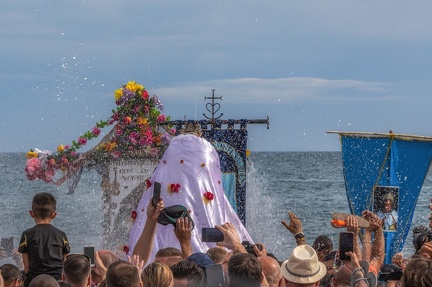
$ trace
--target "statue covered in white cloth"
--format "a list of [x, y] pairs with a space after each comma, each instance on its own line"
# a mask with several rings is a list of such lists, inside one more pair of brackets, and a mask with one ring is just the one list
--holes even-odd
[[[192, 231], [191, 245], [193, 252], [206, 252], [209, 248], [214, 247], [215, 243], [201, 242], [201, 231], [203, 227], [214, 227], [229, 222], [233, 224], [243, 240], [254, 242], [226, 197], [223, 188], [219, 157], [217, 152], [211, 143], [195, 134], [188, 133], [179, 135], [173, 138], [148, 183], [148, 189], [144, 192], [137, 209], [137, 217], [130, 233], [128, 247], [128, 255], [132, 254], [136, 244], [142, 233], [147, 219], [146, 210], [152, 197], [155, 182], [161, 183], [161, 192], [160, 196], [163, 201], [165, 207], [176, 205], [183, 205], [188, 209], [190, 217], [193, 219], [195, 227]], [[153, 246], [148, 262], [152, 262], [157, 251], [162, 248], [175, 247], [180, 249], [180, 245], [173, 231], [174, 226], [157, 224], [153, 242]]]

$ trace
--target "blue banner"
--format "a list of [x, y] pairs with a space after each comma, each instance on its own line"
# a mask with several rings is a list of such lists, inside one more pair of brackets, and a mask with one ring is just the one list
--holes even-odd
[[409, 233], [415, 208], [421, 189], [432, 159], [432, 142], [419, 140], [408, 137], [386, 136], [365, 136], [341, 134], [342, 156], [347, 199], [351, 213], [358, 215], [364, 210], [370, 210], [375, 212], [383, 219], [386, 249], [385, 263], [390, 263], [394, 254], [402, 250], [406, 238]]

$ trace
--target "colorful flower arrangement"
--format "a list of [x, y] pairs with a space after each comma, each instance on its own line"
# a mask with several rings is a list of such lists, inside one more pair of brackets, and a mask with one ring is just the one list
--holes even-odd
[[[27, 153], [27, 159], [25, 170], [28, 180], [42, 179], [46, 182], [52, 182], [56, 169], [64, 172], [72, 168], [80, 160], [87, 160], [89, 166], [119, 158], [142, 158], [159, 159], [163, 154], [176, 131], [169, 126], [161, 127], [160, 123], [171, 119], [162, 113], [163, 105], [156, 95], [150, 96], [141, 84], [131, 81], [114, 92], [115, 101], [117, 106], [108, 120], [99, 122], [89, 131], [80, 136], [69, 145], [59, 145], [55, 154], [49, 151], [31, 150]], [[111, 138], [99, 145], [89, 158], [77, 152], [85, 145], [90, 139], [97, 138], [101, 133], [101, 129], [114, 124], [116, 123], [113, 129]]]

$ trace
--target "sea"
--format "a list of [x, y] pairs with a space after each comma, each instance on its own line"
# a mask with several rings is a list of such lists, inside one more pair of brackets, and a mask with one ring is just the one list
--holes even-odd
[[[307, 242], [311, 245], [316, 236], [324, 234], [332, 239], [336, 249], [340, 230], [330, 225], [332, 212], [349, 212], [345, 190], [341, 156], [341, 152], [252, 152], [248, 158], [246, 204], [246, 227], [256, 243], [264, 243], [268, 251], [272, 253], [280, 260], [286, 260], [296, 244], [294, 238], [282, 224], [280, 220], [289, 220], [287, 211], [294, 212], [302, 221]], [[0, 164], [1, 168], [0, 179], [0, 238], [13, 237], [15, 249], [18, 246], [22, 231], [33, 226], [34, 222], [29, 214], [32, 198], [36, 193], [44, 191], [54, 194], [57, 199], [57, 216], [51, 223], [66, 232], [73, 252], [82, 252], [84, 244], [94, 244], [97, 249], [102, 248], [103, 219], [101, 177], [93, 170], [84, 170], [82, 177], [74, 193], [69, 195], [66, 184], [58, 186], [40, 181], [30, 181], [25, 177], [24, 169], [26, 158], [25, 153], [0, 153]], [[412, 227], [421, 224], [428, 226], [429, 201], [432, 196], [432, 173], [429, 172], [423, 185], [414, 214]], [[410, 235], [403, 250], [407, 256], [414, 253]]]

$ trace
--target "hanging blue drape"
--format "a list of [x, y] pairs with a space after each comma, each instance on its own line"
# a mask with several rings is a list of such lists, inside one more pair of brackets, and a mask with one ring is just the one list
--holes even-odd
[[398, 216], [398, 226], [396, 231], [385, 231], [386, 257], [385, 262], [390, 263], [393, 255], [402, 250], [411, 226], [414, 211], [421, 189], [432, 159], [432, 142], [412, 140], [392, 136], [384, 137], [376, 137], [345, 135], [341, 134], [343, 168], [347, 198], [351, 213], [358, 215], [364, 210], [373, 210], [373, 195], [375, 186], [390, 186], [399, 187], [398, 204], [397, 208]]

